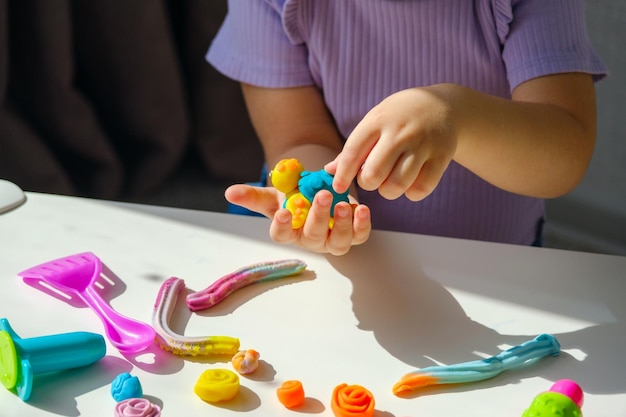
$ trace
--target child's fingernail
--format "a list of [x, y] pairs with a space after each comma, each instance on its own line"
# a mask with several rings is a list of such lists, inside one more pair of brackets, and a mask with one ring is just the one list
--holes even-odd
[[344, 218], [348, 217], [350, 212], [350, 211], [347, 207], [343, 206], [340, 206], [335, 208], [335, 217]]
[[275, 215], [277, 221], [283, 224], [286, 224], [290, 222], [291, 221], [289, 212], [281, 211]]
[[330, 205], [332, 202], [332, 195], [329, 193], [322, 193], [318, 195], [318, 199], [317, 199], [319, 204], [325, 206], [330, 206]]
[[369, 216], [369, 214], [368, 210], [355, 210], [355, 214], [358, 218], [362, 220], [366, 220]]

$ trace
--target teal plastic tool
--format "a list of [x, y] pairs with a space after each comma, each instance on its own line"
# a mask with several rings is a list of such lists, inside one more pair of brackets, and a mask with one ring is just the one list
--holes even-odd
[[9, 390], [14, 390], [23, 401], [28, 401], [31, 395], [35, 375], [49, 372], [60, 371], [90, 365], [104, 357], [106, 352], [106, 346], [104, 338], [98, 334], [87, 332], [76, 332], [43, 336], [24, 339], [20, 338], [14, 331], [6, 318], [1, 318], [0, 323], [0, 383]]

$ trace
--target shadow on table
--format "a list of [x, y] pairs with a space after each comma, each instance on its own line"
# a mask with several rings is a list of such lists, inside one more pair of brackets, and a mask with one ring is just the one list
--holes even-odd
[[[33, 386], [33, 391], [28, 403], [31, 406], [58, 415], [73, 417], [81, 415], [77, 407], [76, 398], [111, 383], [118, 374], [132, 371], [132, 365], [120, 358], [112, 356], [106, 356], [93, 365], [60, 372], [43, 374], [36, 376]], [[81, 384], [76, 384], [76, 380], [80, 380]]]
[[[380, 345], [392, 355], [408, 365], [407, 371], [442, 364], [454, 364], [481, 359], [498, 354], [504, 345], [514, 346], [534, 338], [538, 334], [520, 335], [502, 334], [471, 319], [457, 300], [441, 283], [427, 276], [413, 247], [409, 245], [394, 245], [392, 249], [385, 240], [374, 237], [365, 245], [353, 248], [349, 254], [341, 257], [326, 256], [328, 260], [338, 272], [350, 280], [353, 286], [352, 300], [354, 313], [362, 330], [371, 331]], [[626, 327], [623, 317], [604, 317], [606, 322], [598, 322], [598, 312], [591, 308], [576, 312], [578, 318], [594, 324], [577, 331], [553, 334], [559, 341], [563, 350], [577, 349], [585, 358], [576, 358], [563, 351], [558, 358], [545, 358], [531, 366], [505, 372], [494, 379], [463, 386], [449, 386], [426, 390], [419, 395], [447, 390], [458, 391], [516, 383], [525, 378], [539, 376], [554, 381], [564, 378], [575, 379], [588, 393], [626, 393], [626, 363], [623, 359], [623, 347], [626, 343]], [[565, 297], [572, 300], [592, 298], [586, 303], [603, 302], [607, 311], [624, 311], [610, 306], [612, 302], [619, 302], [619, 297], [609, 295], [597, 285], [565, 288], [553, 287], [549, 279], [537, 271], [521, 266], [515, 274], [524, 275], [524, 280], [514, 280], [516, 286], [498, 284], [499, 276], [485, 274], [484, 262], [499, 262], [493, 259], [473, 259], [472, 263], [482, 265], [478, 269], [484, 275], [478, 280], [468, 262], [465, 277], [462, 270], [458, 275], [461, 282], [446, 282], [446, 286], [462, 288], [485, 296], [525, 306], [535, 306], [526, 297], [531, 291], [543, 294], [539, 299]], [[556, 303], [545, 308], [547, 312], [568, 315], [570, 307]], [[508, 265], [514, 269], [518, 265]]]
[[[624, 316], [623, 297], [626, 292], [626, 279], [604, 286], [602, 280], [623, 277], [623, 261], [617, 257], [520, 246], [515, 248], [515, 256], [511, 256], [511, 245], [493, 245], [481, 242], [466, 243], [455, 239], [437, 238], [422, 242], [409, 235], [395, 234], [392, 248], [384, 235], [374, 233], [365, 245], [354, 247], [347, 255], [340, 257], [327, 256], [329, 263], [340, 273], [349, 279], [353, 286], [352, 301], [360, 329], [373, 332], [380, 345], [392, 355], [411, 367], [422, 368], [440, 363], [451, 364], [479, 359], [499, 353], [503, 345], [515, 346], [538, 335], [504, 335], [471, 319], [455, 297], [446, 288], [455, 288], [492, 299], [587, 322], [590, 326], [574, 331], [554, 334], [564, 350], [577, 349], [583, 356], [575, 358], [564, 352], [557, 359], [548, 358], [528, 368], [506, 372], [494, 379], [463, 387], [448, 387], [443, 389], [461, 390], [515, 383], [526, 377], [540, 376], [553, 381], [563, 378], [575, 379], [590, 393], [605, 394], [626, 392], [626, 363], [623, 359], [623, 348], [626, 344], [626, 320]], [[272, 242], [268, 234], [269, 220], [258, 217], [239, 216], [234, 223], [231, 215], [218, 213], [210, 218], [202, 211], [167, 209], [149, 206], [121, 205], [122, 208], [266, 243]], [[570, 285], [562, 286], [571, 277], [590, 277], [586, 282], [576, 281]]]

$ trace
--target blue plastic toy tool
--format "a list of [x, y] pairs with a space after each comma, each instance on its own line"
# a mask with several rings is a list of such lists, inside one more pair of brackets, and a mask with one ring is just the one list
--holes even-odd
[[24, 401], [28, 401], [31, 395], [35, 375], [44, 373], [64, 370], [93, 364], [105, 356], [106, 346], [104, 338], [98, 334], [86, 332], [75, 332], [22, 339], [14, 331], [6, 318], [1, 318], [0, 323], [0, 381], [5, 388], [16, 391], [17, 395]]

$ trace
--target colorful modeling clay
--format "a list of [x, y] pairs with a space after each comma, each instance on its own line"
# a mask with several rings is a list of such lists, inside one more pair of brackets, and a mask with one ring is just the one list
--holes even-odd
[[565, 379], [555, 382], [549, 390], [536, 396], [527, 410], [522, 415], [522, 417], [552, 417], [556, 416], [563, 417], [582, 417], [581, 407], [583, 406], [584, 394], [580, 386], [575, 381]]
[[332, 186], [333, 176], [324, 170], [312, 172], [306, 171], [297, 159], [291, 159], [284, 159], [278, 162], [270, 173], [270, 178], [273, 186], [279, 191], [285, 194], [286, 198], [283, 204], [284, 208], [288, 209], [292, 214], [292, 228], [297, 229], [303, 226], [315, 195], [322, 190], [327, 190], [331, 192], [333, 196], [333, 200], [331, 206], [331, 219], [328, 227], [332, 228], [333, 222], [334, 208], [336, 204], [342, 201], [349, 202], [348, 196], [350, 192], [336, 193]]
[[161, 348], [174, 354], [183, 356], [210, 355], [234, 355], [239, 349], [240, 344], [239, 339], [227, 336], [216, 336], [186, 337], [175, 332], [170, 328], [168, 323], [176, 307], [176, 301], [179, 295], [185, 288], [184, 280], [175, 277], [171, 277], [164, 282], [159, 291], [154, 307], [152, 321], [158, 343]]
[[244, 267], [219, 279], [205, 289], [188, 295], [187, 294], [186, 301], [188, 308], [192, 311], [198, 311], [212, 307], [222, 301], [236, 290], [252, 284], [300, 274], [306, 269], [306, 264], [302, 261], [294, 259], [276, 261], [259, 263]]
[[305, 399], [305, 395], [303, 387], [301, 382], [297, 380], [290, 380], [283, 382], [276, 392], [279, 400], [286, 408], [295, 408], [303, 404]]
[[150, 402], [149, 400], [142, 398], [132, 398], [121, 401], [115, 405], [114, 417], [161, 417], [161, 410], [159, 406]]
[[541, 358], [549, 355], [556, 356], [560, 353], [560, 344], [553, 335], [543, 334], [532, 340], [506, 350], [495, 356], [481, 360], [446, 366], [434, 366], [414, 371], [405, 375], [393, 387], [393, 393], [397, 395], [433, 385], [452, 384], [473, 382], [492, 378], [504, 371], [531, 364]]
[[113, 346], [123, 353], [134, 353], [142, 351], [152, 344], [155, 334], [154, 330], [149, 325], [122, 315], [112, 308], [100, 295], [95, 285], [102, 272], [102, 263], [96, 255], [90, 252], [85, 252], [50, 261], [28, 269], [18, 274], [26, 283], [42, 290], [41, 284], [38, 288], [35, 283], [43, 282], [70, 298], [77, 297], [90, 307], [103, 323], [106, 335]]
[[106, 345], [103, 337], [98, 334], [86, 332], [76, 332], [22, 339], [14, 332], [6, 318], [1, 318], [0, 323], [0, 381], [5, 388], [16, 391], [18, 396], [24, 401], [28, 401], [32, 392], [34, 377], [39, 374], [60, 371], [92, 364], [104, 357], [106, 352]]
[[336, 417], [372, 417], [375, 410], [375, 400], [371, 392], [359, 385], [348, 385], [344, 383], [339, 385], [334, 388], [331, 401], [331, 407]]
[[194, 388], [194, 392], [203, 400], [209, 402], [217, 402], [229, 400], [233, 398], [237, 395], [240, 385], [239, 378], [237, 374], [229, 370], [223, 369], [210, 369], [203, 372], [199, 378]]
[[132, 398], [139, 398], [143, 397], [143, 391], [139, 380], [136, 376], [132, 376], [127, 372], [118, 375], [112, 382], [111, 393], [115, 401], [118, 402]]
[[235, 370], [240, 374], [248, 374], [254, 372], [258, 368], [259, 364], [259, 359], [260, 355], [257, 351], [250, 349], [246, 350], [241, 350], [235, 354], [231, 360], [232, 365]]

